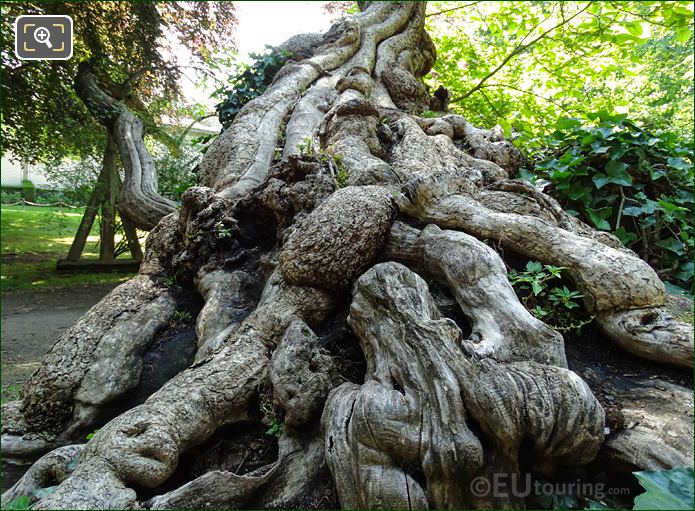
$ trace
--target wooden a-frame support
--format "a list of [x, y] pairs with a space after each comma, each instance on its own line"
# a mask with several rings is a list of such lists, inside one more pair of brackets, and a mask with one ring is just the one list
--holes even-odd
[[[97, 271], [109, 271], [113, 270], [130, 271], [137, 271], [143, 256], [135, 228], [125, 215], [117, 211], [117, 198], [120, 187], [120, 179], [117, 166], [118, 151], [114, 140], [109, 134], [103, 159], [102, 168], [95, 187], [91, 195], [74, 239], [66, 259], [62, 259], [57, 262], [57, 270], [62, 271], [82, 270]], [[99, 209], [101, 212], [100, 235], [100, 251], [98, 259], [80, 259]], [[116, 214], [119, 214], [132, 259], [116, 259], [115, 248]]]

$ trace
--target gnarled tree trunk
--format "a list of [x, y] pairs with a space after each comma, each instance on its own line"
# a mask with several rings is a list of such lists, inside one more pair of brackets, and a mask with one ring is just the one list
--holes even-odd
[[155, 166], [143, 140], [145, 132], [143, 122], [120, 101], [111, 97], [99, 87], [88, 63], [84, 62], [79, 67], [74, 86], [77, 93], [94, 117], [108, 129], [111, 139], [116, 142], [122, 160], [125, 176], [119, 196], [119, 208], [135, 226], [145, 230], [151, 230], [162, 218], [176, 209], [176, 203], [160, 195], [157, 191], [157, 176]]
[[[377, 2], [362, 4], [362, 12], [336, 23], [325, 35], [292, 38], [296, 58], [285, 65], [264, 94], [247, 104], [204, 156], [201, 185], [185, 192], [181, 209], [163, 218], [150, 234], [140, 275], [112, 292], [60, 338], [26, 387], [21, 403], [5, 407], [3, 451], [16, 456], [60, 448], [42, 459], [18, 485], [30, 490], [35, 509], [93, 509], [335, 506], [350, 508], [523, 507], [523, 498], [476, 491], [470, 484], [477, 478], [530, 471], [547, 477], [590, 463], [608, 444], [609, 454], [638, 468], [654, 458], [630, 445], [630, 436], [605, 444], [605, 411], [584, 380], [568, 368], [562, 335], [527, 312], [509, 285], [501, 256], [483, 241], [489, 240], [519, 255], [568, 268], [586, 303], [608, 336], [630, 352], [661, 363], [692, 367], [692, 326], [676, 321], [664, 308], [665, 290], [654, 271], [610, 235], [596, 232], [564, 213], [554, 200], [526, 183], [510, 179], [522, 161], [520, 153], [495, 130], [477, 129], [455, 114], [427, 120], [416, 115], [429, 108], [430, 98], [421, 80], [434, 63], [435, 50], [424, 28], [424, 2]], [[195, 361], [142, 402], [107, 421], [114, 402], [123, 407], [142, 375], [143, 357], [193, 294], [205, 301], [197, 315]], [[638, 433], [660, 439], [658, 424], [682, 412], [630, 394], [631, 406], [660, 419], [645, 422]], [[433, 296], [434, 287], [449, 289], [459, 311], [446, 318]], [[692, 462], [692, 451], [661, 457], [660, 466]], [[63, 447], [96, 427], [101, 428], [83, 448]], [[267, 428], [281, 437], [265, 457], [257, 452], [273, 438], [261, 433]], [[51, 494], [36, 493], [37, 487], [57, 483]], [[131, 121], [127, 141], [139, 139]], [[692, 429], [679, 426], [678, 436], [692, 435]], [[2, 497], [4, 502], [21, 491], [16, 487]]]

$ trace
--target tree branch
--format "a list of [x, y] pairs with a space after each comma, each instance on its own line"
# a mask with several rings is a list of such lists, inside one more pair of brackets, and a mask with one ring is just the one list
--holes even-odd
[[[526, 44], [520, 44], [513, 49], [503, 60], [498, 66], [486, 75], [472, 88], [462, 96], [452, 100], [451, 103], [462, 101], [481, 89], [485, 83], [509, 62], [513, 58], [531, 47], [539, 41], [555, 30], [566, 24], [588, 9], [590, 4], [587, 4], [584, 8], [578, 11], [573, 15], [547, 30]], [[523, 38], [526, 39], [527, 35]]]
[[473, 2], [455, 7], [454, 8], [444, 9], [440, 11], [428, 14], [426, 14], [426, 17], [435, 16], [462, 9], [473, 6], [479, 3], [483, 0], [479, 0]]
[[510, 89], [529, 95], [533, 96], [551, 103], [557, 106], [567, 113], [573, 113], [566, 108], [563, 104], [552, 98], [540, 95], [531, 91], [519, 88], [508, 84], [500, 83], [491, 83], [489, 84], [485, 84], [482, 88], [501, 87]]

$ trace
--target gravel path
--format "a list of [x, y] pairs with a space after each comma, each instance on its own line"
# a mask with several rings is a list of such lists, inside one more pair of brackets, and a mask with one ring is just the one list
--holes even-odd
[[15, 393], [18, 385], [24, 383], [38, 366], [42, 358], [63, 332], [112, 289], [115, 285], [95, 285], [87, 287], [70, 287], [47, 290], [38, 290], [10, 291], [2, 293], [1, 307], [2, 311], [1, 340], [2, 355], [1, 369], [3, 393], [6, 398]]

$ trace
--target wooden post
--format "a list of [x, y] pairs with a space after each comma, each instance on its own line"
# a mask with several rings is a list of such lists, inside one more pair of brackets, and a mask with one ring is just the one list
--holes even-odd
[[[115, 259], [115, 239], [117, 204], [117, 198], [120, 187], [120, 178], [117, 165], [118, 152], [114, 140], [108, 136], [102, 164], [102, 168], [94, 190], [91, 195], [81, 222], [66, 259], [57, 261], [57, 270], [62, 271], [137, 271], [143, 256], [135, 228], [127, 218], [121, 214], [123, 228], [131, 254], [133, 259]], [[102, 215], [100, 227], [100, 256], [98, 260], [92, 259], [80, 259], [99, 209]]]
[[137, 261], [142, 261], [143, 255], [137, 234], [136, 228], [133, 225], [123, 213], [119, 211], [122, 225], [132, 257]]
[[104, 168], [107, 173], [107, 188], [102, 201], [102, 208], [100, 236], [100, 259], [107, 261], [115, 260], [115, 239], [114, 241], [116, 226], [116, 203], [119, 185], [119, 181], [118, 170], [116, 164], [117, 150], [115, 142], [110, 135], [107, 139], [107, 146], [104, 159]]
[[109, 150], [108, 143], [104, 153], [102, 167], [95, 187], [90, 197], [80, 224], [66, 259], [69, 261], [78, 261], [80, 258], [97, 214], [101, 206], [103, 197], [108, 186], [108, 179], [111, 165], [109, 160], [116, 156]]

